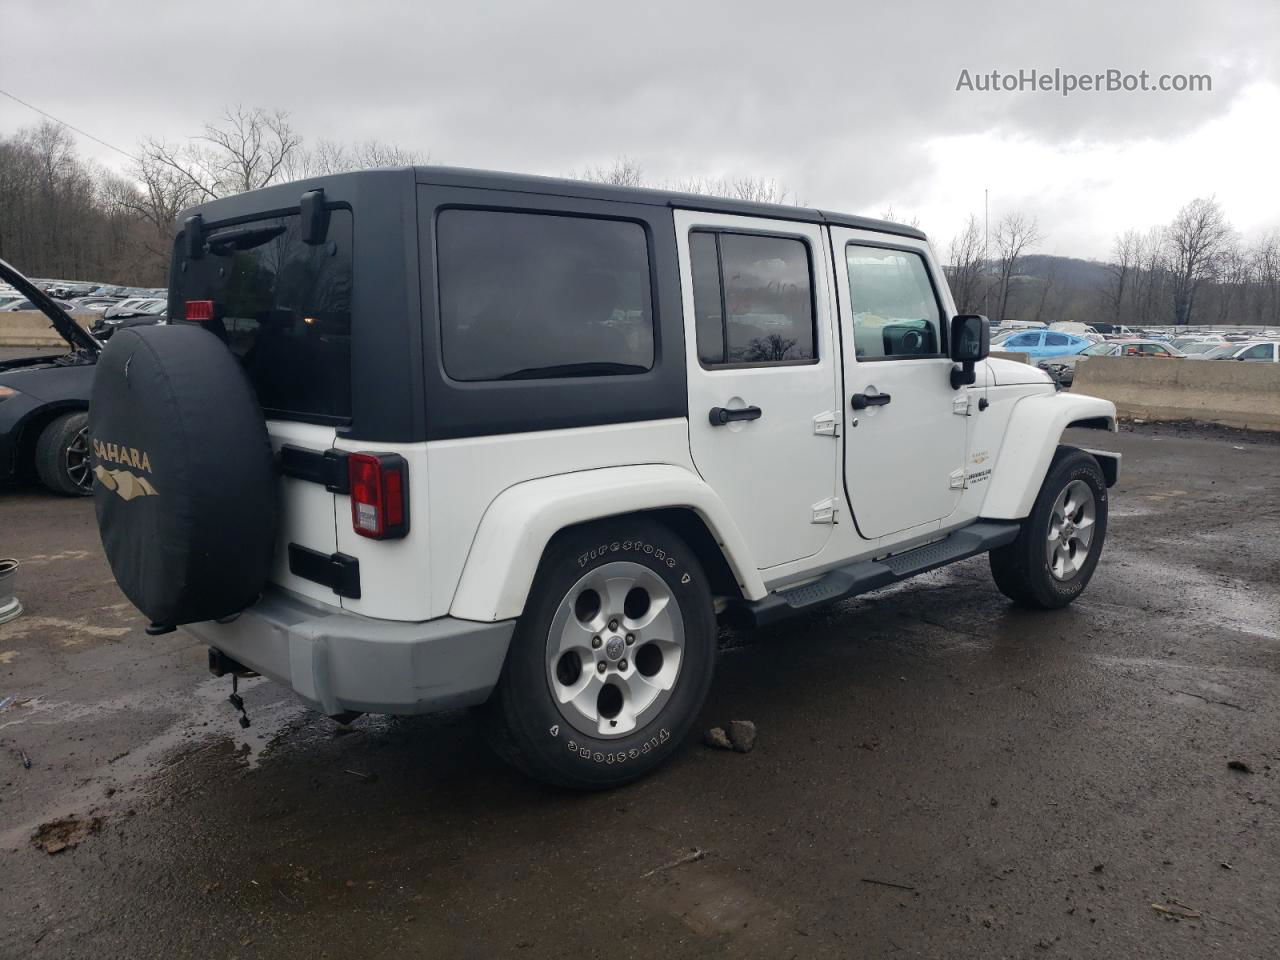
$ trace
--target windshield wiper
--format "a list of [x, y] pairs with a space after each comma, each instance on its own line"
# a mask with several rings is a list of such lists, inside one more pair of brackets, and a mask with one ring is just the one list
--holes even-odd
[[648, 368], [639, 365], [626, 363], [597, 361], [525, 368], [502, 375], [498, 379], [503, 380], [566, 377], [581, 377], [599, 375], [644, 373]]
[[274, 225], [269, 227], [247, 227], [222, 231], [208, 239], [208, 250], [216, 255], [225, 255], [234, 251], [243, 251], [255, 248], [284, 233], [287, 227], [281, 225]]

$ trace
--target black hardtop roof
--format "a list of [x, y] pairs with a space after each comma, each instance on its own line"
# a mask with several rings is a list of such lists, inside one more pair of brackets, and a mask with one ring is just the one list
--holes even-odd
[[593, 182], [531, 175], [438, 166], [421, 166], [377, 169], [310, 177], [196, 205], [180, 213], [178, 227], [191, 214], [202, 213], [213, 222], [249, 216], [271, 209], [295, 208], [303, 192], [318, 187], [333, 187], [344, 193], [361, 192], [361, 185], [373, 187], [372, 181], [414, 182], [422, 184], [654, 205], [719, 213], [835, 225], [925, 240], [927, 235], [912, 226], [871, 218], [837, 213], [814, 208], [738, 200], [659, 189], [617, 186]]
[[815, 208], [739, 200], [661, 189], [619, 186], [594, 182], [541, 176], [438, 166], [419, 166], [414, 168], [417, 183], [564, 196], [587, 199], [651, 204], [710, 212], [829, 224], [886, 233], [923, 240], [928, 238], [919, 229], [906, 225], [877, 219], [831, 212]]

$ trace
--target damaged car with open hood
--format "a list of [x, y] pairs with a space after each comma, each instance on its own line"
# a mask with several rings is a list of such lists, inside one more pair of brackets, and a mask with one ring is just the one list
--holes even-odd
[[92, 494], [92, 479], [87, 432], [89, 399], [101, 344], [52, 299], [11, 265], [0, 259], [0, 278], [14, 287], [50, 319], [51, 325], [68, 344], [69, 350], [59, 352], [55, 347], [37, 356], [0, 360], [0, 487], [36, 479], [53, 492], [73, 497]]

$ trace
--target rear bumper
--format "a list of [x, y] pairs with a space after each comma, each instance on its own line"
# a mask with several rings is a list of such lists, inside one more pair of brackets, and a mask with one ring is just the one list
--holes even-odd
[[329, 716], [346, 711], [400, 714], [416, 714], [479, 704], [486, 700], [498, 680], [516, 621], [485, 623], [446, 618], [417, 623], [377, 620], [350, 614], [330, 606], [308, 602], [279, 590], [269, 590], [259, 602], [229, 623], [204, 622], [186, 625], [182, 629], [242, 664], [294, 690], [307, 703]]

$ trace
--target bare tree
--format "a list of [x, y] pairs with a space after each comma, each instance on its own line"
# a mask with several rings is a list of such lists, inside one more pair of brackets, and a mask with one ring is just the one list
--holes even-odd
[[886, 221], [904, 224], [919, 229], [920, 223], [918, 216], [912, 216], [908, 219], [897, 214], [892, 205], [889, 205], [880, 215], [880, 219]]
[[1103, 299], [1112, 323], [1121, 323], [1127, 296], [1132, 297], [1132, 289], [1135, 284], [1135, 274], [1138, 270], [1142, 238], [1136, 230], [1131, 229], [1121, 234], [1117, 235], [1113, 244], [1112, 260], [1107, 269], [1107, 284], [1103, 291]]
[[639, 187], [646, 185], [642, 168], [638, 161], [625, 155], [618, 156], [607, 166], [594, 166], [585, 168], [583, 172], [576, 175], [577, 179], [619, 186]]
[[1004, 320], [1007, 316], [1011, 284], [1023, 256], [1042, 239], [1036, 219], [1027, 217], [1018, 211], [1004, 216], [997, 225], [995, 234], [998, 268], [998, 299], [999, 309], [997, 319]]
[[[720, 177], [688, 177], [656, 185], [674, 191], [755, 202], [800, 205], [798, 201], [786, 187], [773, 178], [758, 176], [745, 175]], [[620, 155], [606, 166], [592, 166], [572, 175], [577, 179], [620, 186], [641, 187], [654, 185], [649, 182], [640, 163], [629, 156]]]
[[150, 140], [143, 143], [141, 162], [157, 164], [168, 168], [186, 183], [195, 198], [204, 201], [261, 188], [283, 178], [294, 155], [301, 147], [302, 138], [292, 130], [287, 112], [237, 106], [226, 109], [222, 119], [205, 124], [203, 133], [184, 145], [173, 146], [162, 141]]
[[982, 228], [975, 214], [970, 214], [962, 231], [952, 238], [948, 247], [948, 264], [945, 269], [957, 310], [961, 313], [980, 313], [985, 265], [984, 260], [984, 241]]
[[1252, 249], [1253, 275], [1258, 288], [1257, 293], [1256, 316], [1261, 323], [1271, 326], [1280, 326], [1280, 230], [1273, 230], [1261, 237]]
[[678, 180], [668, 185], [670, 189], [681, 192], [761, 203], [799, 205], [786, 187], [773, 178], [753, 176], [731, 177], [691, 177]]
[[430, 162], [430, 153], [370, 139], [357, 144], [345, 144], [330, 140], [319, 140], [314, 148], [302, 147], [292, 152], [286, 163], [286, 176], [291, 179], [332, 174], [364, 169], [421, 165]]
[[1215, 198], [1196, 198], [1181, 209], [1165, 233], [1166, 249], [1172, 289], [1174, 323], [1180, 325], [1189, 324], [1193, 318], [1197, 294], [1205, 282], [1213, 280], [1220, 269], [1222, 256], [1235, 234]]

